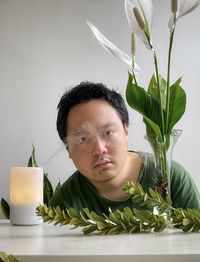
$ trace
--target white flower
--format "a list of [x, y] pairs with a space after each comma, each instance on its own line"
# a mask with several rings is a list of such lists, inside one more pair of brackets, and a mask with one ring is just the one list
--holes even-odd
[[177, 20], [187, 14], [191, 12], [197, 8], [200, 3], [200, 0], [181, 0], [183, 1], [178, 1], [178, 9], [176, 14], [172, 14], [169, 21], [169, 27], [170, 31], [172, 30]]
[[90, 22], [88, 20], [87, 23], [98, 41], [105, 49], [119, 59], [123, 62], [124, 62], [130, 67], [131, 67], [134, 71], [136, 75], [138, 74], [140, 70], [139, 66], [135, 63], [134, 64], [134, 68], [133, 68], [132, 61], [131, 57], [126, 54], [113, 44]]
[[[129, 25], [133, 33], [135, 33], [140, 38], [147, 48], [151, 48], [150, 43], [150, 34], [152, 19], [153, 8], [152, 1], [150, 0], [125, 0], [124, 3], [125, 11]], [[133, 10], [134, 9], [138, 10], [143, 21], [144, 25], [144, 29], [142, 29], [139, 25]]]

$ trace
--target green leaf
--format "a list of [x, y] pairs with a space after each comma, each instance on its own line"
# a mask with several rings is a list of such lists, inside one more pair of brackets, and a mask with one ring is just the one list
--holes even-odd
[[165, 229], [166, 225], [165, 225], [159, 224], [161, 225], [156, 225], [154, 229], [154, 232], [161, 232]]
[[162, 141], [162, 134], [159, 126], [150, 119], [146, 117], [144, 117], [143, 120], [146, 126], [147, 134], [148, 139], [153, 143], [157, 137], [158, 141]]
[[135, 233], [139, 233], [140, 232], [140, 228], [136, 225], [135, 225], [132, 227], [131, 228], [129, 231], [129, 233], [132, 233], [130, 234]]
[[59, 181], [54, 191], [54, 193], [55, 193], [60, 190], [61, 185], [60, 181]]
[[0, 252], [0, 262], [20, 262], [20, 260], [18, 260], [15, 256], [11, 255], [7, 255], [6, 253], [2, 252]]
[[87, 235], [97, 230], [97, 227], [95, 223], [95, 225], [91, 224], [93, 225], [90, 225], [83, 229], [83, 232], [86, 236]]
[[0, 251], [0, 262], [4, 261], [2, 262], [6, 261], [6, 260], [8, 256], [7, 257], [6, 253]]
[[200, 210], [198, 210], [194, 209], [193, 212], [194, 212], [194, 216], [199, 223], [200, 225]]
[[200, 229], [200, 223], [195, 223], [192, 229], [192, 232], [198, 232]]
[[55, 213], [53, 209], [50, 209], [48, 213], [48, 215], [50, 218], [54, 218], [56, 214]]
[[119, 219], [117, 215], [116, 217], [116, 212], [114, 213], [110, 211], [109, 216], [109, 220], [116, 224], [119, 223]]
[[167, 129], [167, 133], [170, 134], [174, 126], [180, 119], [184, 113], [186, 108], [186, 94], [183, 88], [179, 85], [180, 81], [180, 77], [170, 88], [170, 93], [169, 112], [169, 123]]
[[18, 260], [15, 256], [11, 255], [9, 255], [8, 258], [8, 260], [6, 261], [11, 262], [20, 262], [20, 260]]
[[87, 208], [83, 208], [84, 215], [85, 213], [87, 217], [86, 216], [86, 220], [87, 218], [92, 219], [90, 213], [89, 209]]
[[48, 178], [48, 173], [44, 173], [43, 180], [44, 178], [43, 185], [43, 192], [44, 204], [48, 205], [49, 201], [53, 195], [53, 188], [51, 183], [49, 179]]
[[[148, 91], [149, 94], [159, 103], [160, 103], [160, 101], [158, 87], [155, 77], [155, 75], [153, 74], [149, 84]], [[164, 111], [165, 109], [166, 111], [166, 99], [167, 87], [167, 83], [165, 79], [160, 75], [159, 76], [159, 80], [161, 96], [161, 105]]]
[[191, 230], [193, 226], [192, 224], [187, 224], [189, 225], [183, 226], [182, 230], [185, 232], [187, 232]]
[[139, 183], [135, 183], [135, 185], [136, 191], [142, 195], [145, 195], [145, 193], [141, 184]]
[[186, 211], [187, 215], [188, 218], [192, 220], [196, 219], [195, 218], [193, 210], [188, 208]]
[[106, 223], [98, 221], [96, 223], [98, 230], [100, 230], [100, 231], [104, 229], [105, 227], [106, 229]]
[[[59, 223], [62, 221], [63, 217], [61, 214], [56, 214], [54, 218], [54, 222], [55, 220], [58, 224]], [[67, 220], [68, 222], [71, 220]]]
[[123, 227], [119, 225], [115, 226], [108, 231], [108, 235], [120, 234], [118, 233], [123, 232]]
[[37, 164], [35, 156], [35, 148], [33, 144], [32, 145], [32, 152], [28, 162], [28, 167], [37, 167]]
[[150, 213], [150, 211], [144, 210], [142, 210], [134, 209], [134, 212], [137, 217], [142, 220], [143, 220], [147, 219]]
[[149, 188], [149, 192], [150, 196], [154, 199], [156, 199], [156, 192], [151, 188]]
[[67, 211], [67, 212], [69, 216], [69, 217], [74, 218], [78, 218], [79, 220], [80, 216], [79, 213], [75, 210], [77, 209], [71, 208], [70, 207]]
[[146, 92], [145, 89], [133, 83], [133, 77], [129, 72], [128, 84], [127, 82], [126, 93], [126, 99], [129, 105], [130, 106], [141, 114], [145, 117], [149, 119], [156, 124], [161, 128], [161, 120], [159, 103], [155, 100], [155, 98]]
[[3, 198], [2, 198], [0, 203], [0, 207], [2, 211], [2, 212], [6, 219], [9, 219], [10, 217], [10, 207], [7, 201]]
[[90, 214], [90, 215], [92, 219], [92, 220], [104, 223], [105, 222], [103, 217], [99, 215], [97, 215], [93, 210]]
[[126, 207], [125, 206], [124, 211], [127, 215], [128, 217], [132, 217], [133, 216], [133, 212], [130, 207]]
[[81, 223], [80, 219], [76, 218], [78, 217], [73, 217], [70, 221], [70, 223], [68, 224], [72, 225], [77, 226], [81, 225]]

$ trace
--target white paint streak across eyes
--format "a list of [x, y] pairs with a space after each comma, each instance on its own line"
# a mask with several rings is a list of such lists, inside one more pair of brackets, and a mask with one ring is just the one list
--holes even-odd
[[104, 139], [110, 138], [113, 133], [116, 132], [116, 128], [117, 129], [115, 124], [111, 122], [107, 123], [106, 124], [102, 126], [97, 128], [92, 125], [91, 123], [87, 122], [83, 124], [78, 128], [74, 131], [73, 131], [71, 135], [67, 136], [67, 140], [66, 140], [68, 148], [72, 150], [75, 147], [73, 146], [82, 145], [88, 146], [91, 145], [94, 141], [96, 136], [97, 137], [98, 136]]

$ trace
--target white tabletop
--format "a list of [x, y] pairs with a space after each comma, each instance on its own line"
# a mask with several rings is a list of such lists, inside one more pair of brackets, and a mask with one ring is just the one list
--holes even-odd
[[83, 262], [92, 259], [93, 262], [106, 261], [125, 262], [132, 261], [146, 261], [151, 262], [161, 260], [161, 262], [170, 261], [196, 261], [200, 262], [200, 233], [184, 233], [178, 230], [167, 230], [161, 233], [150, 233], [124, 234], [109, 236], [102, 236], [93, 234], [88, 236], [84, 236], [80, 228], [71, 230], [69, 226], [54, 226], [51, 224], [42, 224], [34, 226], [11, 226], [8, 220], [0, 220], [0, 250], [9, 254], [13, 254], [20, 258], [24, 262], [28, 261], [35, 262], [45, 261], [52, 262], [71, 261], [69, 262], [79, 261]]

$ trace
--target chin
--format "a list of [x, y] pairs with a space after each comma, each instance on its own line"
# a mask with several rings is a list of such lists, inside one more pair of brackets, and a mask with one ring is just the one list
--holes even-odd
[[97, 174], [96, 174], [94, 178], [96, 182], [108, 182], [116, 178], [117, 175], [115, 174], [117, 173], [102, 171], [100, 172]]

